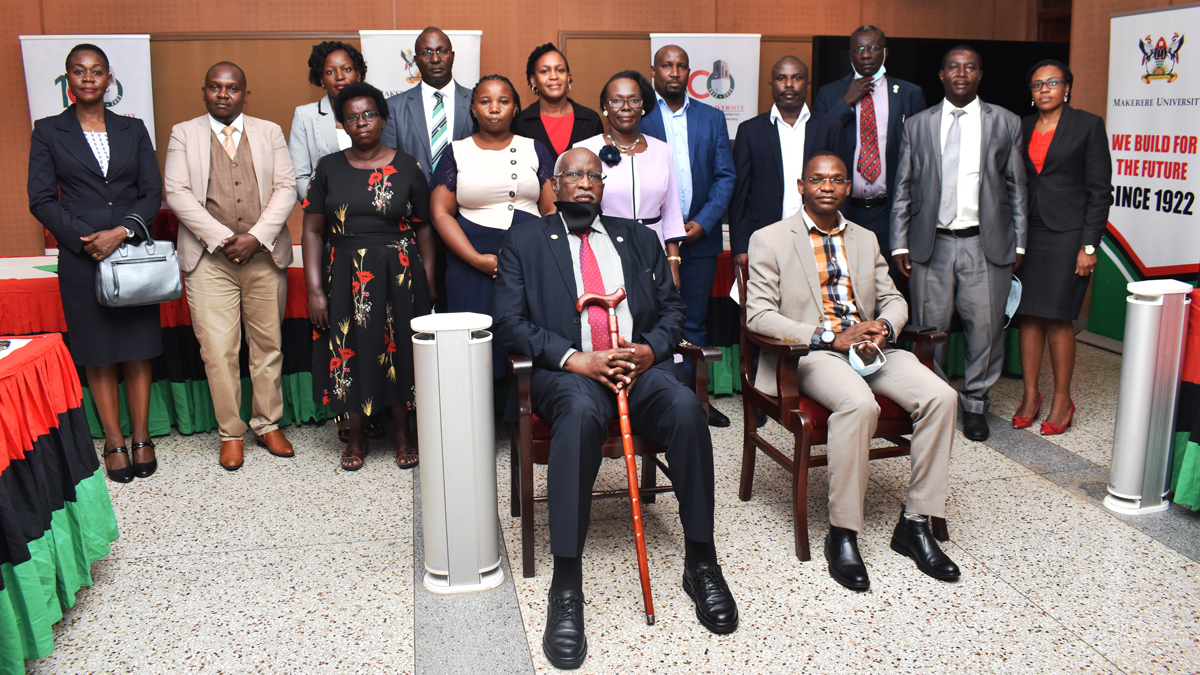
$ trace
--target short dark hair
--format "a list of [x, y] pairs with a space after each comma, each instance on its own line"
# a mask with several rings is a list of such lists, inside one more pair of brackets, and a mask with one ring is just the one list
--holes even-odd
[[809, 167], [814, 160], [823, 157], [831, 157], [839, 161], [848, 174], [849, 170], [843, 157], [832, 151], [828, 150], [822, 150], [813, 154], [804, 164], [802, 172], [802, 177], [807, 177], [809, 173]]
[[604, 86], [600, 93], [600, 102], [601, 110], [604, 109], [605, 102], [608, 97], [608, 91], [609, 87], [614, 81], [622, 79], [628, 79], [633, 80], [637, 83], [640, 90], [643, 101], [643, 111], [647, 114], [653, 112], [656, 102], [654, 90], [647, 78], [638, 71], [634, 70], [627, 70], [614, 74]]
[[99, 47], [90, 43], [81, 43], [74, 46], [69, 52], [65, 61], [65, 70], [70, 70], [70, 63], [73, 56], [78, 52], [89, 51], [98, 55], [107, 71], [110, 67], [109, 61], [105, 52]]
[[472, 89], [471, 93], [469, 111], [473, 125], [473, 133], [479, 131], [478, 121], [474, 112], [474, 104], [476, 95], [478, 88], [482, 83], [490, 81], [498, 81], [503, 83], [509, 88], [515, 105], [514, 120], [516, 112], [522, 111], [521, 104], [518, 92], [509, 79], [503, 75], [495, 74], [482, 76]]
[[980, 69], [982, 69], [982, 57], [977, 50], [968, 45], [961, 44], [951, 48], [942, 56], [940, 70], [944, 70], [946, 66], [949, 56], [953, 53], [959, 51], [965, 51], [974, 54], [978, 63]]
[[546, 54], [552, 52], [558, 53], [563, 59], [569, 74], [570, 66], [564, 54], [550, 41], [535, 48], [528, 57], [526, 69], [526, 76], [527, 80], [534, 76], [536, 69], [536, 65], [540, 58]]
[[886, 44], [886, 35], [882, 29], [876, 26], [868, 24], [866, 24], [857, 28], [851, 33], [851, 37], [856, 34], [870, 32], [874, 32], [879, 34], [883, 43]]
[[206, 81], [208, 76], [213, 70], [221, 67], [225, 67], [235, 69], [240, 74], [243, 85], [247, 85], [248, 81], [247, 77], [243, 69], [235, 63], [228, 61], [221, 61], [214, 64], [206, 71], [205, 76]]
[[1065, 84], [1069, 86], [1073, 85], [1073, 76], [1070, 70], [1066, 64], [1055, 59], [1043, 59], [1032, 66], [1029, 70], [1026, 76], [1027, 83], [1031, 82], [1036, 71], [1044, 67], [1054, 67], [1059, 69], [1063, 74], [1062, 78]]
[[385, 97], [379, 89], [370, 84], [363, 81], [359, 81], [345, 86], [338, 94], [334, 103], [334, 115], [337, 122], [344, 123], [343, 107], [348, 101], [356, 98], [367, 97], [373, 99], [383, 121], [386, 122], [390, 116], [390, 111]]
[[324, 41], [313, 46], [311, 54], [308, 60], [309, 72], [309, 82], [316, 86], [322, 86], [321, 81], [325, 66], [325, 62], [329, 55], [339, 50], [345, 51], [353, 63], [353, 68], [359, 75], [360, 80], [365, 79], [367, 68], [365, 60], [361, 53], [354, 46], [338, 41]]

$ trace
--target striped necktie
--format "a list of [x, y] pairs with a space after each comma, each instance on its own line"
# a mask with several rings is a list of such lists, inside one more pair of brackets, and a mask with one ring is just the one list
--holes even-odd
[[860, 115], [859, 143], [861, 147], [860, 154], [856, 169], [869, 183], [875, 183], [881, 172], [880, 157], [874, 101], [872, 95], [868, 94], [861, 99], [859, 117]]
[[434, 91], [435, 103], [432, 113], [432, 122], [430, 136], [431, 162], [431, 171], [436, 168], [447, 143], [447, 121], [442, 92]]

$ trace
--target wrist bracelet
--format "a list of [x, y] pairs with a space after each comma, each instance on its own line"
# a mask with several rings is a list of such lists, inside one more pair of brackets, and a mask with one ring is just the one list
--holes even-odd
[[681, 256], [668, 256], [667, 259], [669, 261], [682, 262], [682, 260]]

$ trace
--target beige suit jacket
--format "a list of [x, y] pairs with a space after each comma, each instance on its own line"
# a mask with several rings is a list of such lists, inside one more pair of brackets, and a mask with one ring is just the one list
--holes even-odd
[[[212, 131], [207, 114], [173, 126], [167, 152], [164, 175], [164, 191], [167, 204], [179, 219], [178, 252], [183, 272], [190, 272], [196, 267], [204, 251], [214, 253], [224, 240], [236, 233], [212, 217], [205, 208], [209, 178]], [[262, 211], [259, 220], [248, 231], [262, 243], [280, 269], [286, 269], [292, 262], [292, 243], [286, 222], [295, 204], [295, 174], [283, 132], [278, 124], [245, 115], [242, 142], [249, 142], [260, 191]]]
[[[751, 236], [748, 251], [749, 270], [746, 301], [747, 325], [750, 330], [769, 337], [797, 342], [808, 345], [823, 319], [823, 304], [819, 278], [809, 232], [801, 213], [759, 230]], [[908, 321], [908, 305], [889, 277], [887, 263], [880, 252], [877, 237], [871, 232], [847, 220], [844, 238], [852, 292], [863, 320], [885, 319], [897, 331], [902, 330]], [[761, 354], [755, 387], [769, 395], [777, 395], [775, 355]]]

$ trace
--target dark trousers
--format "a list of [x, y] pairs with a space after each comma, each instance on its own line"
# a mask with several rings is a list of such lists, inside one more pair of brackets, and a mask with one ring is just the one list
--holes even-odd
[[[534, 411], [553, 425], [548, 470], [548, 496], [552, 553], [558, 556], [581, 557], [590, 521], [592, 490], [602, 460], [601, 449], [618, 409], [615, 395], [596, 381], [575, 374], [536, 368], [532, 374], [531, 395]], [[680, 519], [686, 538], [701, 542], [712, 542], [714, 515], [714, 477], [712, 444], [702, 403], [675, 375], [669, 362], [656, 365], [641, 375], [628, 394], [632, 430], [665, 446], [673, 486], [680, 505]]]
[[[686, 306], [684, 336], [687, 341], [697, 346], [707, 346], [707, 334], [706, 327], [709, 301], [716, 270], [717, 256], [695, 256], [690, 254], [690, 247], [683, 245], [681, 249], [680, 277], [682, 287], [679, 293]], [[690, 360], [685, 359], [682, 366], [686, 374], [690, 376], [691, 364]]]

